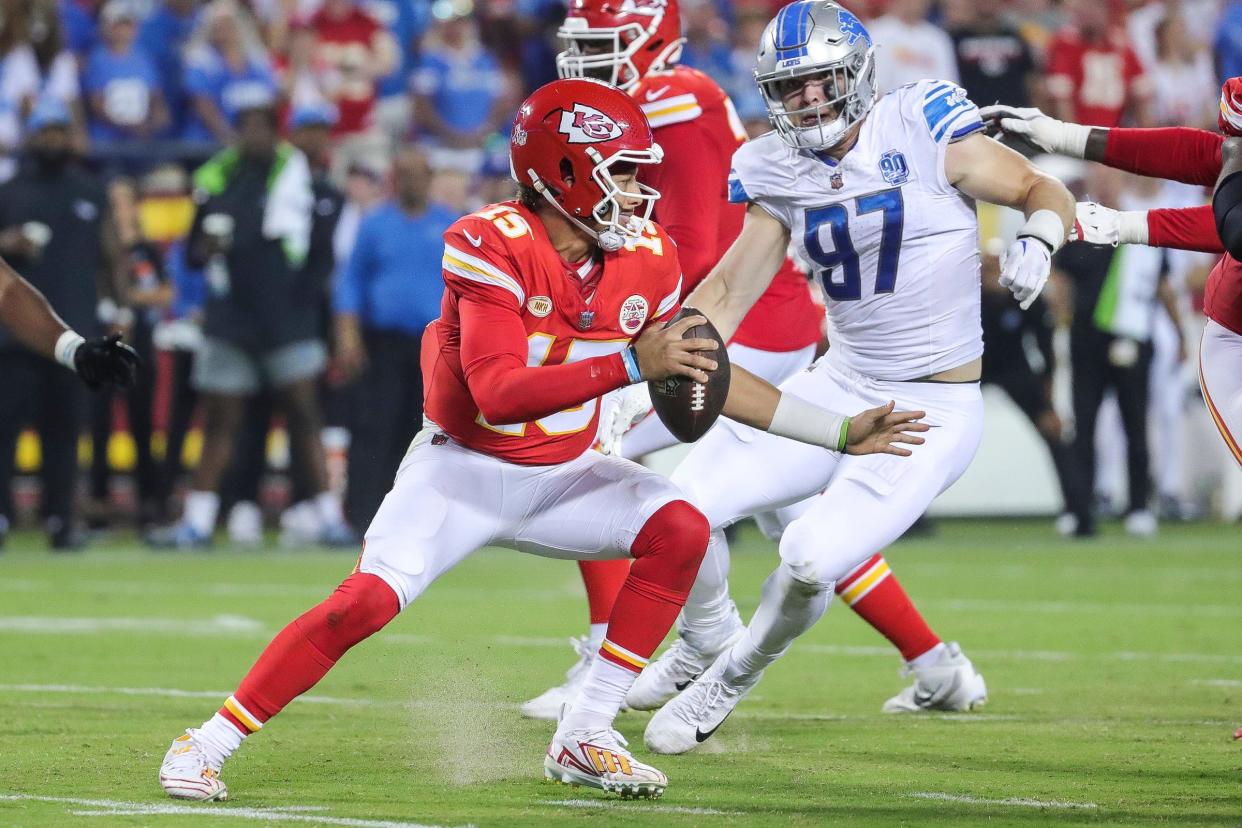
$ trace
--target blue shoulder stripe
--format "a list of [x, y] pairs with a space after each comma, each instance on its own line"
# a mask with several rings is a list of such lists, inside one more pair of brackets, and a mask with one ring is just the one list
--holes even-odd
[[736, 172], [731, 171], [728, 181], [728, 200], [732, 203], [745, 203], [752, 200], [746, 191]]
[[950, 136], [950, 142], [958, 140], [974, 132], [979, 131], [984, 129], [984, 125], [981, 120], [977, 120], [953, 132]]
[[950, 108], [938, 125], [933, 131], [933, 137], [937, 142], [945, 135], [954, 124], [963, 114], [976, 109], [975, 105], [970, 100], [963, 100]]

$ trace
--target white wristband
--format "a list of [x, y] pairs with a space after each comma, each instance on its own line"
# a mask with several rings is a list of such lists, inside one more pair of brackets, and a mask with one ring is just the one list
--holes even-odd
[[1093, 127], [1069, 122], [1059, 122], [1062, 128], [1052, 149], [1058, 153], [1080, 159], [1085, 157], [1086, 147], [1090, 133]]
[[773, 414], [771, 423], [767, 431], [772, 434], [827, 448], [833, 451], [841, 451], [844, 447], [844, 433], [849, 421], [849, 417], [829, 411], [788, 393], [782, 393]]
[[74, 360], [77, 349], [85, 342], [84, 338], [74, 330], [70, 329], [63, 332], [59, 337], [54, 347], [54, 358], [58, 363], [71, 370], [76, 370]]
[[1149, 241], [1148, 211], [1119, 211], [1118, 218], [1119, 244], [1134, 244], [1147, 245]]
[[1066, 235], [1065, 227], [1059, 215], [1054, 211], [1047, 209], [1041, 209], [1034, 212], [1018, 232], [1017, 237], [1033, 237], [1042, 241], [1049, 246], [1054, 253], [1064, 244]]

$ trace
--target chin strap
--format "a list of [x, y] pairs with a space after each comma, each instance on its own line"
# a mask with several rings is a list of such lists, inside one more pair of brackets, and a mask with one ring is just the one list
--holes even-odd
[[614, 252], [624, 247], [625, 240], [622, 234], [611, 228], [600, 232], [593, 229], [580, 220], [569, 214], [560, 203], [555, 200], [549, 189], [541, 180], [533, 169], [527, 171], [533, 186], [544, 198], [570, 222], [596, 240], [600, 247], [606, 252]]

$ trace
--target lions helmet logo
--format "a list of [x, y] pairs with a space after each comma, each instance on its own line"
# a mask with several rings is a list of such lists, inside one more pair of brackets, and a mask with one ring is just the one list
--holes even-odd
[[613, 119], [599, 110], [581, 103], [576, 103], [572, 110], [562, 110], [559, 131], [567, 136], [569, 144], [596, 143], [617, 138], [622, 135], [622, 129]]
[[838, 27], [842, 34], [847, 37], [847, 46], [853, 46], [861, 37], [869, 46], [873, 45], [871, 37], [859, 19], [849, 11], [842, 9], [838, 11]]

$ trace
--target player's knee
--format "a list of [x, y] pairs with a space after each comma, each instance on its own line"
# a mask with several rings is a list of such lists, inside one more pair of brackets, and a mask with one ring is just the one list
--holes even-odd
[[699, 568], [706, 550], [710, 535], [709, 523], [702, 513], [685, 500], [674, 500], [657, 510], [644, 525], [632, 551], [636, 559], [659, 553], [679, 569], [689, 573], [691, 581]]
[[779, 553], [783, 564], [795, 580], [814, 589], [831, 589], [841, 575], [839, 563], [827, 553], [825, 541], [821, 533], [815, 532], [809, 524], [796, 522], [786, 528], [779, 545]]
[[302, 620], [308, 620], [307, 637], [328, 656], [335, 660], [351, 647], [381, 629], [399, 613], [400, 605], [397, 595], [383, 579], [371, 574], [356, 572], [345, 579], [321, 605], [305, 615]]

